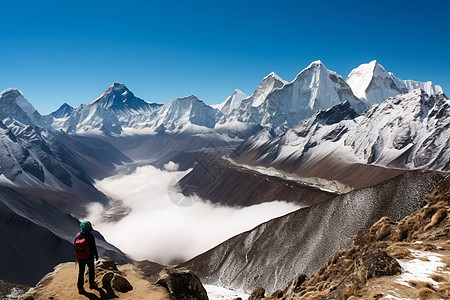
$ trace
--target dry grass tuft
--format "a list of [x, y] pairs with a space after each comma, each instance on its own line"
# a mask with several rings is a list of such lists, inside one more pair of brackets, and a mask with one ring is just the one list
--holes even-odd
[[412, 280], [411, 280], [407, 282], [409, 285], [415, 288], [422, 289], [426, 288], [431, 289], [433, 288], [431, 283], [427, 282], [418, 281]]
[[417, 244], [416, 244], [418, 249], [424, 251], [436, 250], [436, 248], [437, 248], [435, 244], [428, 242], [423, 242], [425, 243]]
[[345, 300], [349, 298], [354, 295], [355, 295], [356, 291], [356, 285], [354, 284], [349, 284], [351, 285], [347, 285], [342, 292], [342, 299]]
[[387, 253], [391, 256], [397, 259], [401, 259], [409, 256], [411, 252], [410, 251], [408, 248], [401, 246], [393, 245], [387, 249]]
[[441, 275], [437, 274], [434, 274], [430, 276], [431, 279], [435, 281], [440, 283], [443, 282], [447, 282], [447, 279]]
[[447, 211], [445, 208], [441, 208], [433, 215], [431, 221], [424, 229], [424, 231], [426, 231], [438, 224], [442, 222], [447, 216]]
[[450, 282], [446, 282], [446, 283], [441, 284], [441, 290], [443, 293], [443, 294], [447, 296], [447, 299], [450, 299]]
[[448, 256], [446, 256], [442, 258], [443, 262], [445, 263], [447, 267], [450, 267], [450, 257]]
[[418, 291], [419, 298], [420, 300], [424, 300], [439, 299], [437, 296], [436, 292], [434, 290], [427, 288], [423, 288]]

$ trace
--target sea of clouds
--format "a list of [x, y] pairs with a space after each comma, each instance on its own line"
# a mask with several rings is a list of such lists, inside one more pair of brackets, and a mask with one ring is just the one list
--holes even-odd
[[89, 209], [89, 214], [86, 218], [93, 222], [94, 227], [103, 234], [107, 241], [113, 244], [137, 260], [148, 260], [164, 264], [178, 263], [189, 259], [208, 250], [235, 235], [251, 229], [260, 224], [271, 219], [288, 213], [301, 208], [296, 205], [284, 202], [273, 202], [260, 204], [242, 208], [235, 208], [213, 204], [195, 197], [186, 197], [173, 188], [177, 181], [189, 171], [177, 172], [177, 165], [171, 162], [165, 166], [165, 170], [161, 170], [149, 165], [137, 168], [132, 174], [110, 177], [97, 182], [96, 187], [110, 197], [117, 200], [130, 209], [130, 213], [123, 218], [116, 222], [106, 221], [103, 217], [106, 208], [99, 204], [93, 204]]

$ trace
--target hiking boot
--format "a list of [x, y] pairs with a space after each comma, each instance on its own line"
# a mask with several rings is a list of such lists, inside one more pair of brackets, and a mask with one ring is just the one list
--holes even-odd
[[94, 289], [98, 288], [98, 285], [95, 281], [93, 284], [92, 282], [89, 286], [90, 289]]
[[84, 287], [78, 287], [78, 293], [81, 294], [85, 293]]

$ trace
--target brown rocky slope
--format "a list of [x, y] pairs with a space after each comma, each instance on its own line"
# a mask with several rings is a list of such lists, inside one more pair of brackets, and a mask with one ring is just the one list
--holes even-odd
[[399, 222], [395, 222], [386, 217], [381, 218], [368, 229], [361, 231], [354, 236], [351, 246], [347, 250], [339, 251], [310, 278], [300, 273], [283, 291], [279, 291], [263, 299], [317, 299], [323, 300], [337, 299], [450, 299], [450, 174], [440, 181], [434, 191], [425, 197], [419, 210], [406, 217]]

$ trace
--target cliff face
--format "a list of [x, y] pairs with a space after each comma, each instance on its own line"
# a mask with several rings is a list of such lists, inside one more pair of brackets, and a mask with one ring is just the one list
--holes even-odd
[[439, 173], [429, 172], [408, 172], [380, 185], [351, 192], [270, 221], [259, 226], [252, 230], [236, 236], [203, 254], [187, 262], [183, 265], [194, 271], [204, 283], [221, 285], [244, 290], [248, 292], [260, 286], [272, 291], [282, 288], [300, 272], [311, 276], [335, 253], [350, 246], [353, 236], [359, 231], [370, 226], [383, 216], [387, 216], [393, 221], [398, 221], [420, 208], [421, 199], [432, 190], [443, 176]]

